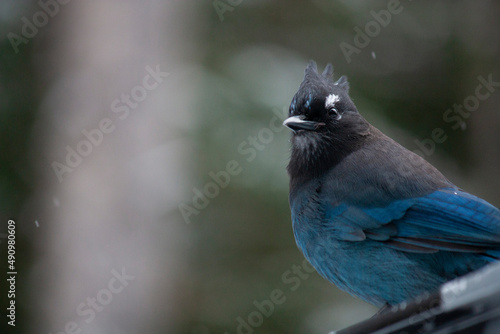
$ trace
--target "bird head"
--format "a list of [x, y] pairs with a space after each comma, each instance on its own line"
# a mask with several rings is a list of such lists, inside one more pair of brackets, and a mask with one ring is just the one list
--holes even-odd
[[326, 168], [331, 167], [359, 145], [362, 140], [369, 132], [370, 125], [358, 112], [349, 95], [349, 84], [345, 76], [340, 77], [337, 81], [333, 81], [333, 68], [331, 64], [327, 65], [322, 74], [318, 74], [316, 62], [311, 61], [305, 70], [304, 79], [292, 100], [289, 110], [289, 116], [282, 124], [292, 130], [292, 155], [288, 169], [290, 174], [308, 172], [320, 172]]

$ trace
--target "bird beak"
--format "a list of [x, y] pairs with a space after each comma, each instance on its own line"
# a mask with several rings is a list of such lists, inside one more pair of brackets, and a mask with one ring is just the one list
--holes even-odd
[[305, 116], [301, 115], [299, 116], [293, 116], [286, 119], [283, 123], [283, 125], [295, 132], [299, 130], [316, 130], [321, 123], [310, 121], [304, 120]]

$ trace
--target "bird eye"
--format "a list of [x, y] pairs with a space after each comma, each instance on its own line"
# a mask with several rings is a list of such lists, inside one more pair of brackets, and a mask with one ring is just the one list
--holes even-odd
[[332, 107], [328, 110], [329, 114], [334, 116], [336, 120], [340, 120], [342, 117], [336, 108]]

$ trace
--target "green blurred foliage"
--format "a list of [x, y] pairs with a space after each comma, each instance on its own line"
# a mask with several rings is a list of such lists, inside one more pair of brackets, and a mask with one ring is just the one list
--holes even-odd
[[[0, 287], [1, 294], [2, 320], [0, 324], [0, 333], [27, 333], [29, 323], [29, 298], [28, 273], [33, 261], [33, 252], [31, 241], [21, 233], [22, 228], [17, 220], [36, 183], [33, 164], [29, 153], [33, 148], [33, 144], [31, 134], [34, 124], [37, 106], [40, 100], [33, 61], [34, 51], [33, 44], [24, 45], [19, 48], [19, 52], [15, 53], [10, 41], [6, 38], [7, 33], [15, 30], [19, 21], [14, 20], [14, 14], [18, 15], [31, 8], [29, 3], [6, 1], [1, 6], [0, 30], [2, 38], [0, 42], [0, 217], [1, 221], [0, 256], [0, 269], [2, 273]], [[6, 236], [8, 219], [14, 219], [16, 223], [16, 271], [21, 273], [16, 280], [16, 327], [7, 325], [6, 309], [8, 304], [7, 293], [9, 289], [7, 283], [7, 241]]]

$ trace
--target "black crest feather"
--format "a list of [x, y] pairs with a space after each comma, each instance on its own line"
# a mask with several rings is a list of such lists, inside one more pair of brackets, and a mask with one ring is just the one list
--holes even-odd
[[325, 68], [322, 74], [322, 75], [324, 78], [330, 80], [328, 81], [333, 81], [333, 68], [332, 64], [329, 63]]
[[321, 75], [319, 74], [316, 62], [311, 59], [308, 65], [305, 70], [305, 74], [304, 79], [305, 82], [321, 82], [328, 86], [335, 85], [343, 89], [348, 92], [349, 90], [349, 84], [346, 76], [341, 76], [335, 83], [334, 78], [334, 70], [332, 64], [327, 64], [323, 71]]

